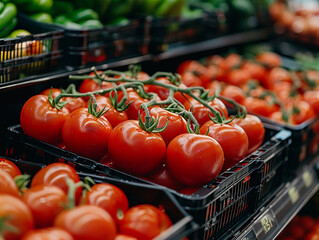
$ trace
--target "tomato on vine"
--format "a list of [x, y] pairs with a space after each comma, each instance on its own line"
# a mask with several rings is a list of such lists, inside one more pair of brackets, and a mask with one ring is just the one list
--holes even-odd
[[2, 158], [0, 158], [0, 170], [4, 170], [6, 172], [13, 178], [14, 178], [19, 175], [21, 175], [21, 171], [20, 170], [14, 163], [9, 160]]

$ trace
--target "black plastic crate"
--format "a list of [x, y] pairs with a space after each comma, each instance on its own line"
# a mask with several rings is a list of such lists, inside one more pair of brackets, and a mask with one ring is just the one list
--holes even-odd
[[[223, 172], [215, 179], [211, 183], [204, 186], [195, 193], [191, 195], [187, 195], [181, 194], [171, 189], [165, 188], [173, 194], [184, 208], [188, 212], [193, 216], [195, 221], [202, 228], [191, 237], [195, 239], [216, 239], [226, 233], [235, 224], [248, 217], [256, 208], [257, 193], [261, 184], [260, 169], [274, 158], [274, 153], [280, 154], [283, 146], [287, 147], [289, 142], [289, 135], [286, 130], [279, 130], [270, 128], [271, 132], [268, 134], [261, 151], [257, 151], [244, 159], [237, 165]], [[32, 161], [40, 163], [55, 160], [64, 159], [76, 165], [77, 169], [95, 174], [101, 174], [120, 179], [125, 179], [131, 181], [154, 184], [141, 179], [113, 169], [89, 159], [81, 157], [75, 154], [45, 143], [25, 135], [19, 125], [8, 128], [8, 145], [6, 149], [6, 155], [22, 159], [32, 155]], [[279, 184], [272, 187], [278, 188]], [[286, 135], [282, 133], [286, 132]]]
[[[197, 228], [197, 225], [192, 221], [192, 217], [185, 212], [177, 201], [173, 198], [171, 194], [166, 192], [163, 188], [142, 184], [118, 180], [103, 176], [98, 176], [81, 172], [78, 173], [82, 181], [85, 177], [90, 177], [97, 183], [110, 183], [122, 189], [129, 201], [129, 207], [141, 204], [150, 204], [160, 208], [164, 208], [166, 213], [170, 218], [172, 220], [173, 226], [165, 231], [156, 238], [157, 240], [164, 239], [170, 240], [181, 239], [189, 234]], [[49, 162], [46, 164], [32, 162], [32, 159], [26, 159], [29, 161], [23, 161], [5, 157], [7, 159], [11, 161], [17, 165], [22, 173], [30, 174], [32, 176], [38, 171], [47, 165], [56, 161]]]

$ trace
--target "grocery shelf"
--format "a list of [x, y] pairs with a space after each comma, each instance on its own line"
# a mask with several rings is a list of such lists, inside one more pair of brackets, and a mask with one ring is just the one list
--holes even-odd
[[[231, 46], [233, 45], [265, 40], [271, 36], [272, 31], [268, 28], [264, 28], [245, 32], [226, 35], [218, 37], [213, 39], [191, 44], [186, 45], [174, 48], [163, 53], [157, 54], [150, 54], [123, 59], [111, 62], [105, 62], [101, 64], [94, 64], [98, 70], [103, 69], [110, 68], [114, 68], [126, 66], [130, 64], [141, 63], [148, 61], [159, 61], [183, 56], [207, 51], [209, 50], [213, 50], [218, 48]], [[82, 74], [90, 72], [93, 65], [88, 67], [80, 68], [69, 68], [67, 67], [64, 69], [40, 75], [32, 76], [17, 80], [0, 84], [0, 92], [3, 91], [16, 88], [49, 81], [60, 78], [66, 77], [72, 74]]]
[[311, 165], [309, 165], [291, 182], [286, 184], [286, 185], [271, 202], [259, 211], [251, 221], [252, 223], [249, 225], [235, 237], [231, 239], [242, 240], [271, 240], [275, 238], [290, 221], [303, 207], [309, 200], [319, 189], [319, 180], [316, 171], [317, 165], [319, 162], [319, 156], [316, 156]]

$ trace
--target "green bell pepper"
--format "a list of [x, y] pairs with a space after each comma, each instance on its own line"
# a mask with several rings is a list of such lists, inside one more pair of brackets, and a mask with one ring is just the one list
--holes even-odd
[[71, 15], [74, 10], [72, 3], [68, 2], [60, 1], [54, 1], [53, 7], [52, 7], [51, 11], [51, 15], [55, 17], [56, 16], [63, 14], [64, 15]]
[[121, 18], [117, 18], [112, 20], [107, 23], [110, 25], [126, 25], [130, 23], [130, 20], [129, 19], [124, 17], [119, 17]]
[[86, 0], [76, 0], [75, 3], [76, 7], [81, 8], [85, 8], [92, 9], [97, 12], [100, 17], [103, 18], [104, 18], [105, 15], [112, 0], [96, 0], [92, 1]]
[[16, 17], [12, 18], [8, 23], [7, 21], [7, 25], [5, 27], [0, 30], [0, 38], [2, 38], [8, 36], [15, 27], [16, 26], [18, 21]]
[[53, 5], [53, 0], [12, 0], [13, 4], [14, 2], [22, 12], [31, 13], [45, 12], [49, 12]]
[[60, 24], [66, 27], [74, 29], [82, 29], [82, 26], [79, 24], [73, 22], [65, 16], [63, 15], [59, 15], [61, 16], [57, 16], [54, 20], [55, 23]]
[[80, 25], [84, 28], [102, 28], [104, 25], [98, 20], [92, 19], [88, 19], [90, 20], [87, 20], [79, 22]]
[[128, 15], [130, 13], [134, 6], [134, 0], [112, 0], [108, 8], [108, 10], [103, 17], [103, 19], [107, 19], [109, 20], [120, 17], [124, 17]]
[[3, 7], [2, 5], [2, 10], [0, 13], [0, 17], [1, 21], [0, 22], [0, 37], [4, 37], [6, 36], [13, 30], [17, 23], [17, 19], [16, 17], [17, 13], [17, 9], [15, 5], [12, 3], [8, 3]]
[[91, 9], [78, 9], [74, 11], [73, 14], [71, 14], [70, 18], [72, 21], [77, 23], [78, 22], [89, 20], [98, 20], [99, 18], [98, 14], [94, 11]]
[[30, 17], [36, 21], [44, 23], [53, 23], [53, 20], [51, 15], [47, 13], [36, 13], [38, 14], [34, 14], [30, 16]]
[[31, 33], [23, 29], [18, 29], [16, 30], [15, 30], [12, 32], [11, 33], [8, 37], [7, 35], [7, 38], [15, 38], [19, 36], [24, 36], [31, 35]]

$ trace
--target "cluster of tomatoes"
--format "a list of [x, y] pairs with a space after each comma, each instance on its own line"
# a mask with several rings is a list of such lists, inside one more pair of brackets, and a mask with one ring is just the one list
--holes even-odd
[[[218, 176], [220, 172], [232, 167], [246, 156], [253, 152], [262, 144], [265, 132], [263, 125], [257, 117], [248, 114], [246, 118], [236, 119], [229, 123], [222, 124], [214, 123], [209, 116], [214, 117], [213, 113], [201, 103], [187, 95], [176, 91], [173, 97], [184, 105], [185, 110], [190, 110], [198, 122], [200, 127], [199, 134], [189, 133], [186, 120], [179, 114], [166, 110], [164, 106], [153, 106], [149, 108], [149, 115], [158, 121], [157, 128], [167, 127], [161, 133], [148, 132], [141, 128], [138, 119], [139, 113], [143, 122], [146, 118], [146, 113], [141, 108], [141, 104], [146, 103], [150, 100], [143, 98], [132, 88], [128, 88], [126, 102], [130, 107], [118, 106], [124, 94], [118, 90], [116, 94], [118, 99], [114, 101], [115, 92], [96, 96], [97, 111], [103, 109], [108, 110], [99, 116], [89, 113], [88, 106], [89, 97], [61, 99], [68, 102], [63, 108], [57, 109], [51, 105], [47, 95], [52, 91], [53, 98], [62, 92], [58, 89], [49, 89], [44, 91], [39, 95], [31, 97], [23, 106], [20, 117], [21, 126], [25, 134], [43, 141], [95, 160], [103, 164], [157, 183], [184, 193], [190, 193], [208, 183]], [[99, 82], [94, 79], [85, 79], [79, 87], [79, 92], [86, 93], [101, 89], [109, 89], [115, 86], [109, 82]], [[157, 93], [159, 99], [165, 100], [169, 95], [170, 89], [153, 84], [144, 84], [145, 92]], [[218, 111], [227, 121], [229, 117], [225, 104], [216, 97], [214, 100], [207, 103]], [[137, 76], [137, 81], [147, 80], [151, 76], [141, 71]], [[160, 77], [155, 80], [172, 86], [172, 84], [167, 77]], [[179, 88], [186, 88], [185, 84], [180, 84]]]
[[319, 240], [319, 219], [314, 219], [313, 217], [309, 216], [298, 216], [298, 215], [293, 218], [289, 224], [280, 234], [277, 239], [278, 240]]
[[21, 173], [18, 167], [10, 161], [5, 159], [0, 159], [0, 235], [6, 240], [85, 240], [137, 240], [143, 240], [152, 239], [171, 226], [172, 222], [163, 210], [148, 204], [136, 205], [130, 208], [128, 200], [124, 192], [116, 186], [108, 183], [99, 183], [92, 186], [85, 191], [74, 168], [64, 163], [54, 163], [47, 166], [36, 173], [32, 180], [29, 188], [18, 189], [18, 185], [21, 186]]
[[216, 55], [206, 58], [203, 65], [196, 61], [185, 61], [179, 66], [178, 71], [182, 76], [183, 82], [188, 86], [203, 86], [211, 90], [211, 95], [217, 90], [223, 96], [234, 99], [237, 102], [245, 106], [248, 112], [269, 118], [273, 120], [291, 124], [300, 124], [310, 119], [319, 114], [319, 72], [310, 70], [306, 71], [290, 71], [282, 67], [282, 60], [280, 56], [271, 52], [262, 52], [256, 56], [254, 60], [248, 60], [243, 58], [239, 55], [234, 53], [224, 57]]
[[275, 29], [281, 33], [286, 30], [292, 37], [296, 37], [299, 40], [311, 42], [319, 45], [319, 29], [318, 25], [319, 13], [319, 5], [316, 1], [312, 2], [307, 7], [307, 1], [302, 8], [302, 2], [296, 4], [294, 7], [292, 2], [289, 6], [283, 2], [278, 0], [270, 5], [269, 11], [270, 15], [276, 24]]

